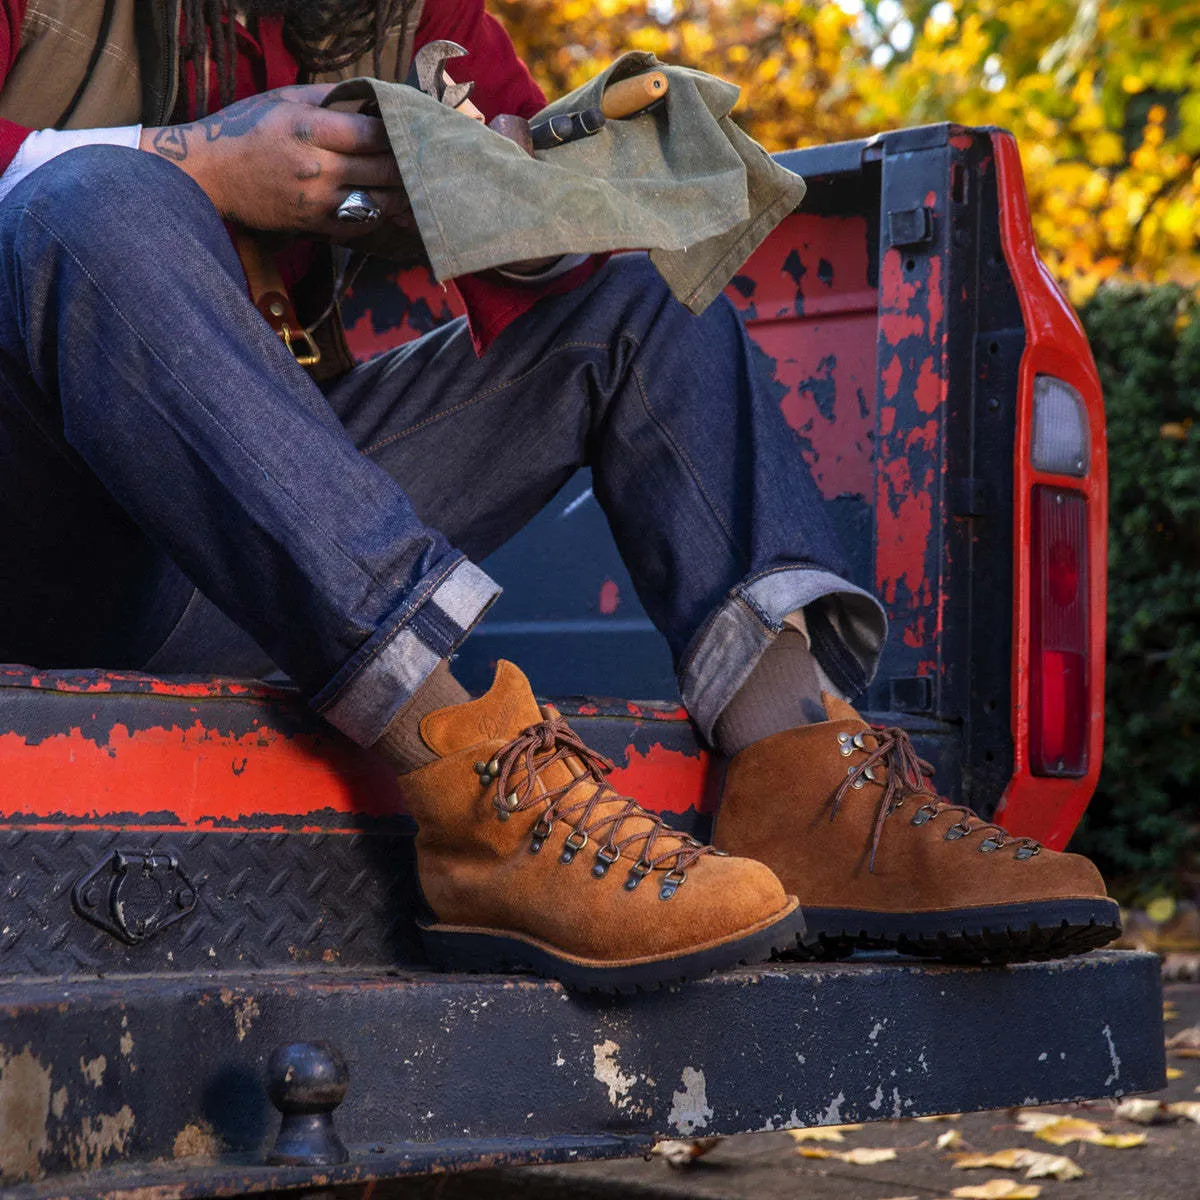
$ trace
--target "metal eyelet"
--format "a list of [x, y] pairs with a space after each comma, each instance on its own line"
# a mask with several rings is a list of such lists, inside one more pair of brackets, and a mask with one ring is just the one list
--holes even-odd
[[948, 828], [944, 836], [944, 840], [951, 841], [959, 840], [967, 835], [972, 831], [957, 822]]
[[607, 872], [610, 866], [620, 858], [620, 850], [614, 846], [605, 846], [597, 851], [595, 864], [592, 869], [593, 876], [601, 879]]
[[872, 766], [868, 765], [862, 772], [863, 776], [872, 783], [878, 782], [876, 775], [874, 773]]
[[1023, 846], [1018, 849], [1014, 856], [1017, 861], [1025, 861], [1040, 853], [1040, 845], [1031, 846]]
[[855, 747], [859, 750], [865, 751], [867, 748], [864, 739], [863, 734], [860, 732], [855, 734], [852, 740]]
[[545, 842], [549, 837], [553, 829], [553, 823], [541, 818], [534, 826], [531, 839], [530, 852], [535, 854], [540, 852]]
[[665, 877], [659, 894], [661, 900], [669, 900], [686, 880], [686, 871], [678, 869], [672, 869]]
[[852, 766], [847, 768], [847, 776], [855, 776], [850, 786], [855, 790], [862, 790], [865, 786], [865, 781], [862, 774], [855, 775], [857, 768]]
[[845, 732], [840, 732], [837, 736], [841, 755], [848, 757], [853, 753], [852, 736]]
[[493, 780], [493, 777], [488, 768], [490, 764], [483, 762], [476, 762], [474, 765], [475, 772], [479, 775], [481, 785], [487, 788]]
[[560, 857], [560, 862], [567, 865], [571, 863], [578, 852], [587, 845], [589, 838], [586, 832], [579, 830], [575, 830], [566, 838], [563, 851]]
[[979, 853], [990, 853], [1003, 847], [1005, 843], [999, 839], [994, 835], [989, 835], [979, 846]]
[[914, 813], [910, 823], [915, 826], [921, 826], [928, 822], [937, 815], [936, 811], [928, 806], [923, 804]]
[[732, 853], [716, 848], [712, 848], [711, 853], [716, 856], [723, 857], [730, 857]]
[[629, 891], [635, 890], [642, 880], [652, 869], [652, 864], [642, 859], [638, 859], [632, 866], [628, 877], [624, 885], [625, 889]]
[[501, 821], [507, 821], [512, 813], [519, 807], [519, 799], [514, 791], [505, 797], [498, 795], [493, 799], [493, 804]]

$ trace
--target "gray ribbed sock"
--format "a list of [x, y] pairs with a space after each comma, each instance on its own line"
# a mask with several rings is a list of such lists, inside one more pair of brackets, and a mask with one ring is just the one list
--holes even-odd
[[786, 627], [764, 653], [745, 682], [718, 717], [714, 730], [714, 745], [724, 755], [730, 757], [754, 742], [786, 729], [829, 720], [822, 699], [816, 664], [803, 633]]
[[469, 701], [471, 696], [450, 673], [447, 662], [442, 661], [408, 701], [394, 716], [373, 748], [384, 756], [402, 774], [433, 761], [437, 757], [425, 744], [419, 733], [420, 721], [430, 712]]

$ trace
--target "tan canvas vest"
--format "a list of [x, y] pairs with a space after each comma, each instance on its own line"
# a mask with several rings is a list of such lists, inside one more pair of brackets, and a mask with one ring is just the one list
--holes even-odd
[[[18, 57], [0, 92], [0, 117], [34, 128], [55, 127], [83, 83], [83, 89], [66, 129], [98, 128], [142, 123], [152, 125], [166, 124], [174, 108], [178, 79], [179, 35], [179, 0], [112, 0], [110, 27], [98, 56], [95, 51], [105, 16], [106, 0], [30, 0], [21, 29]], [[383, 63], [394, 64], [398, 45], [403, 44], [400, 79], [408, 73], [416, 29], [424, 4], [418, 0], [404, 30], [396, 30], [384, 48]], [[317, 77], [321, 82], [374, 74], [373, 57], [369, 55], [339, 71]]]

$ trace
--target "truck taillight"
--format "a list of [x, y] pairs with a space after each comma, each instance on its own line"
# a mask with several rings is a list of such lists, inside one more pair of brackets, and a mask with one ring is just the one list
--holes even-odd
[[1087, 502], [1081, 492], [1039, 484], [1032, 490], [1031, 561], [1030, 767], [1034, 775], [1078, 777], [1086, 774], [1088, 762], [1088, 585]]
[[1087, 474], [1090, 454], [1090, 437], [1083, 399], [1077, 390], [1066, 382], [1051, 375], [1039, 374], [1035, 380], [1031, 456], [1033, 466], [1039, 471], [1081, 478]]

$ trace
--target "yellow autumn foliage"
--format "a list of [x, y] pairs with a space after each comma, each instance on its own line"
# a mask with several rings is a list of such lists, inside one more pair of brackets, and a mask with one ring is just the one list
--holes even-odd
[[881, 130], [941, 121], [1008, 127], [1016, 134], [1022, 151], [1034, 223], [1043, 255], [1075, 303], [1084, 302], [1101, 282], [1115, 278], [1200, 285], [1200, 0], [702, 0], [493, 0], [492, 9], [504, 22], [547, 94], [558, 95], [582, 83], [627, 48], [650, 50], [666, 61], [696, 67], [730, 79], [743, 89], [737, 120], [772, 151], [864, 136]]

